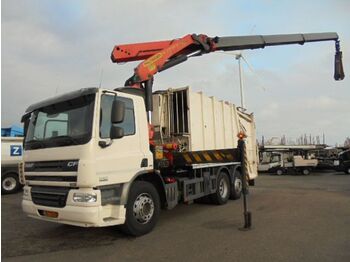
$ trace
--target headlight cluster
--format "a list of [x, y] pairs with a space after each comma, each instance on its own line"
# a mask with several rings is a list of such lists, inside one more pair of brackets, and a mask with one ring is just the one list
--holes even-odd
[[76, 202], [82, 202], [89, 203], [96, 202], [97, 200], [97, 195], [94, 193], [74, 193], [73, 196], [73, 201]]

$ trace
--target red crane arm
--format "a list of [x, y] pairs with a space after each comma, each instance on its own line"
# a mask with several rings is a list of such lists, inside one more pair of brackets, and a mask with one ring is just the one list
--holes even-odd
[[187, 56], [194, 52], [200, 50], [204, 52], [212, 52], [215, 48], [214, 40], [204, 35], [191, 35], [189, 34], [181, 38], [168, 41], [160, 41], [131, 44], [119, 45], [115, 46], [111, 55], [111, 60], [116, 63], [128, 62], [132, 61], [143, 60], [135, 69], [134, 75], [129, 79], [127, 80], [126, 85], [135, 85], [139, 86], [139, 84], [152, 78], [154, 74], [176, 64], [173, 59], [171, 65], [169, 63], [173, 57], [176, 60], [181, 60], [181, 62], [187, 59]]
[[168, 40], [170, 41], [165, 41], [147, 42], [143, 43], [127, 44], [119, 45], [115, 46], [112, 52], [111, 58], [114, 63], [118, 63], [129, 62], [133, 61], [144, 60], [169, 47], [175, 40]]

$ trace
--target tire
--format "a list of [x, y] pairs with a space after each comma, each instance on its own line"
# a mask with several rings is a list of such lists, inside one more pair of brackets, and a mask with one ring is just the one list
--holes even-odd
[[243, 182], [241, 173], [239, 172], [241, 171], [236, 170], [234, 174], [232, 186], [231, 184], [230, 197], [230, 199], [236, 200], [240, 198], [242, 193], [242, 182]]
[[350, 174], [350, 167], [346, 167], [348, 168], [345, 168], [344, 172], [346, 173], [344, 174]]
[[284, 171], [283, 173], [283, 169], [280, 168], [276, 170], [276, 175], [280, 176], [283, 175]]
[[306, 176], [310, 174], [310, 170], [306, 168], [302, 170], [302, 174]]
[[217, 188], [215, 193], [211, 195], [210, 196], [211, 202], [215, 204], [220, 205], [226, 204], [230, 196], [230, 187], [231, 189], [229, 177], [227, 173], [222, 171], [221, 171], [218, 176], [217, 181]]
[[125, 233], [129, 235], [136, 236], [140, 236], [149, 233], [155, 226], [158, 220], [161, 208], [159, 195], [155, 187], [151, 183], [142, 181], [135, 181], [131, 186], [126, 207], [126, 219], [125, 224], [121, 226], [121, 230]]
[[21, 184], [19, 183], [19, 179], [17, 174], [15, 173], [8, 173], [4, 175], [3, 175], [1, 179], [1, 193], [4, 194], [11, 194], [16, 192], [21, 188]]

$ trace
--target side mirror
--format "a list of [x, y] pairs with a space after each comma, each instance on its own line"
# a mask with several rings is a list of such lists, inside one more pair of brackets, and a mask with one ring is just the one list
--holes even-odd
[[113, 139], [118, 139], [123, 137], [124, 135], [124, 129], [120, 127], [113, 125], [111, 127], [110, 134], [110, 138]]
[[125, 109], [125, 103], [119, 100], [114, 100], [112, 106], [111, 116], [111, 120], [112, 124], [116, 124], [120, 123], [124, 121]]

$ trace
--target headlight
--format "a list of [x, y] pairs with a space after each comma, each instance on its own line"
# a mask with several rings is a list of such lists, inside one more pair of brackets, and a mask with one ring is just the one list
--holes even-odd
[[96, 202], [97, 200], [97, 195], [94, 193], [74, 193], [73, 196], [73, 201], [76, 202], [88, 202], [86, 203]]

